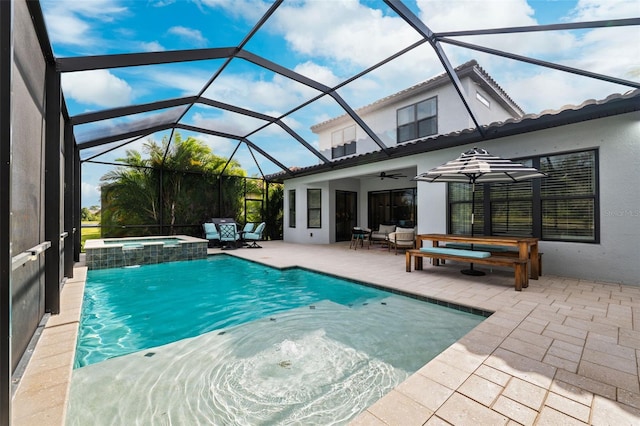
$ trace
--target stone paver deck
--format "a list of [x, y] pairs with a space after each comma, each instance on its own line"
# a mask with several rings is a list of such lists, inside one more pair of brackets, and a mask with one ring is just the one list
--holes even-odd
[[[612, 284], [544, 275], [521, 292], [514, 291], [512, 271], [491, 271], [482, 277], [471, 277], [460, 274], [460, 265], [449, 261], [446, 266], [434, 268], [426, 262], [424, 271], [405, 272], [404, 257], [377, 247], [352, 250], [345, 244], [321, 245], [299, 245], [279, 242], [262, 242], [263, 249], [239, 249], [225, 253], [277, 267], [299, 266], [495, 313], [355, 419], [353, 425], [529, 425], [589, 424], [600, 425], [640, 425], [640, 286]], [[62, 294], [63, 313], [49, 320], [14, 397], [13, 410], [14, 425], [63, 424], [84, 280], [84, 269], [79, 266], [74, 279], [66, 284]]]

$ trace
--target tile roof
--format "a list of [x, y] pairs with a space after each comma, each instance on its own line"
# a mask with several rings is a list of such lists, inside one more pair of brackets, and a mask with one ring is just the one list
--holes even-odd
[[[372, 103], [359, 108], [354, 111], [359, 114], [375, 111], [396, 100], [400, 100], [404, 97], [409, 96], [421, 90], [425, 90], [447, 84], [451, 82], [446, 72], [438, 75], [390, 95], [377, 100]], [[473, 78], [473, 71], [477, 72], [482, 79], [497, 93], [519, 114], [524, 114], [523, 110], [516, 104], [502, 88], [478, 63], [474, 58], [466, 63], [462, 64], [455, 68], [455, 72], [459, 77], [470, 76]], [[350, 117], [346, 114], [341, 115], [316, 124], [310, 127], [314, 132], [329, 124]]]

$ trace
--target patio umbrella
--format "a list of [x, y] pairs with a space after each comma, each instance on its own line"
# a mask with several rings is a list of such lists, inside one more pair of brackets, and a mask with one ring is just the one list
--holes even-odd
[[[473, 233], [475, 202], [475, 183], [511, 183], [535, 178], [546, 177], [546, 175], [535, 168], [531, 167], [492, 155], [483, 149], [474, 147], [473, 149], [463, 153], [456, 159], [416, 176], [413, 180], [431, 182], [457, 182], [468, 183], [472, 185], [471, 237]], [[474, 270], [472, 263], [469, 268], [461, 272], [470, 275], [483, 275], [483, 272]]]

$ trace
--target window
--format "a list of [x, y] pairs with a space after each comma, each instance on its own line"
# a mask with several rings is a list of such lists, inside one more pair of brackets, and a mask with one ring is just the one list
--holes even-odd
[[332, 133], [332, 159], [339, 158], [348, 155], [356, 154], [356, 127], [353, 125]]
[[[597, 219], [598, 206], [597, 173], [597, 150], [543, 156], [518, 161], [524, 164], [535, 167], [547, 174], [547, 178], [508, 184], [503, 183], [497, 184], [476, 185], [474, 235], [532, 236], [545, 240], [584, 242], [599, 242], [599, 229]], [[471, 212], [471, 185], [457, 183], [448, 185], [449, 232], [455, 234], [471, 234], [470, 224]]]
[[437, 98], [433, 97], [424, 101], [397, 110], [397, 143], [436, 134], [437, 132]]
[[356, 152], [356, 143], [354, 140], [353, 142], [346, 144], [338, 146], [332, 147], [332, 159], [343, 157], [349, 155], [355, 154]]
[[[451, 234], [471, 235], [472, 186], [465, 183], [448, 183], [449, 217], [449, 226]], [[484, 234], [483, 230], [484, 218], [483, 216], [482, 201], [484, 194], [484, 190], [482, 185], [476, 185], [475, 192], [475, 213], [473, 235], [480, 235]]]
[[378, 229], [380, 224], [394, 224], [403, 227], [410, 228], [415, 226], [416, 208], [416, 188], [407, 188], [394, 190], [369, 192], [368, 197], [368, 226], [373, 229]]
[[596, 217], [597, 205], [596, 150], [551, 156], [540, 157], [540, 169], [550, 176], [541, 182], [541, 192], [542, 238], [547, 240], [580, 241], [593, 242], [597, 240]]
[[289, 190], [288, 194], [289, 214], [289, 227], [291, 228], [295, 228], [296, 226], [296, 191], [294, 190]]
[[479, 92], [477, 90], [476, 93], [476, 98], [477, 100], [488, 108], [490, 108], [491, 104], [489, 100]]
[[307, 228], [321, 228], [321, 189], [307, 189]]

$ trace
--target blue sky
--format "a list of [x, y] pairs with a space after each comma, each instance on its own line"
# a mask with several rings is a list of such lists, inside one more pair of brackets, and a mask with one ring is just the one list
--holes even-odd
[[[272, 2], [245, 0], [42, 0], [45, 21], [56, 57], [64, 57], [237, 46]], [[244, 49], [332, 87], [417, 40], [419, 35], [380, 0], [286, 0]], [[636, 0], [554, 0], [536, 1], [514, 0], [405, 0], [406, 5], [434, 32], [640, 17], [640, 3]], [[223, 61], [213, 60], [190, 63], [104, 70], [63, 75], [63, 89], [70, 115], [197, 94]], [[467, 37], [460, 40], [634, 81], [640, 79], [639, 27], [627, 27], [500, 36]], [[628, 91], [628, 87], [602, 82], [446, 45], [445, 50], [454, 67], [474, 58], [527, 113], [536, 113]], [[242, 60], [233, 60], [204, 96], [277, 117], [317, 94], [314, 90]], [[340, 95], [355, 109], [444, 72], [430, 47], [424, 45], [339, 90]], [[253, 142], [262, 147], [287, 166], [313, 165], [318, 159], [272, 125], [250, 137]], [[263, 124], [258, 120], [200, 105], [189, 112], [184, 121], [237, 134], [247, 134]], [[333, 101], [322, 99], [283, 119], [287, 124], [313, 145], [318, 145], [310, 126], [345, 112]], [[99, 178], [108, 170], [108, 166], [83, 165], [82, 206], [99, 205]], [[237, 145], [237, 141], [181, 131], [182, 137], [193, 136], [206, 142], [217, 155], [228, 157]], [[259, 172], [247, 148], [242, 145], [235, 157], [252, 176]], [[126, 148], [140, 148], [141, 141], [95, 158], [100, 161], [112, 161], [123, 156]], [[87, 135], [108, 130], [87, 125], [75, 132], [80, 140]], [[262, 171], [267, 174], [280, 170], [258, 155]], [[84, 160], [104, 150], [82, 150]], [[115, 127], [124, 124], [120, 119], [108, 124]], [[158, 115], [148, 114], [146, 120], [161, 119]], [[168, 131], [151, 136], [159, 141]]]

